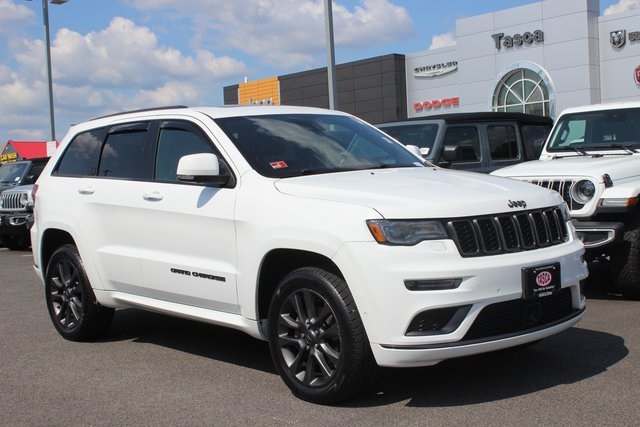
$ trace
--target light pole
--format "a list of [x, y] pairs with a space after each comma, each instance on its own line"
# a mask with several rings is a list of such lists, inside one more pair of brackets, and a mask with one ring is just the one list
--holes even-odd
[[[53, 92], [52, 69], [51, 61], [50, 42], [49, 20], [48, 11], [48, 5], [47, 0], [42, 0], [43, 18], [45, 33], [45, 40], [46, 66], [48, 85], [49, 106], [50, 122], [51, 140], [56, 141], [55, 130], [54, 108], [53, 97]], [[64, 4], [70, 0], [50, 0], [50, 4], [60, 5]]]
[[324, 0], [325, 22], [326, 44], [327, 53], [328, 71], [329, 109], [337, 109], [336, 77], [335, 58], [333, 26], [332, 5], [332, 0]]

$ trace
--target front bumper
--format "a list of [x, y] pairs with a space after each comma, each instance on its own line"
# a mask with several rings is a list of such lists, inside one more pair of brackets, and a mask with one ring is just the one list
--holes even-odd
[[[335, 258], [351, 290], [362, 319], [377, 363], [381, 366], [429, 366], [446, 359], [501, 349], [539, 340], [571, 327], [580, 320], [586, 306], [580, 283], [588, 276], [587, 263], [583, 260], [584, 248], [581, 242], [573, 238], [567, 243], [535, 250], [489, 256], [462, 258], [453, 242], [448, 240], [424, 242], [413, 247], [385, 246], [372, 243], [351, 243], [343, 246]], [[548, 297], [542, 297], [536, 302], [523, 299], [523, 269], [557, 262], [561, 265], [560, 291]], [[405, 284], [406, 280], [438, 281], [451, 279], [460, 284], [456, 288], [422, 291], [409, 290]], [[454, 313], [439, 326], [431, 327], [430, 322], [438, 316], [427, 317], [426, 326], [417, 333], [411, 333], [415, 320], [426, 313], [440, 311]]]
[[9, 237], [13, 239], [21, 239], [29, 236], [29, 231], [33, 223], [33, 214], [29, 212], [11, 212], [0, 214], [0, 235]]

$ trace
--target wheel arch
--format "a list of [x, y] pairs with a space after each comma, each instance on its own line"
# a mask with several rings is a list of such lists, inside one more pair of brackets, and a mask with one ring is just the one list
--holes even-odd
[[330, 259], [323, 255], [313, 252], [295, 249], [274, 249], [265, 255], [262, 262], [258, 276], [257, 290], [256, 295], [256, 309], [257, 319], [262, 320], [267, 319], [270, 301], [280, 281], [290, 272], [302, 267], [316, 267], [324, 269], [342, 278], [344, 278], [338, 266]]
[[66, 231], [60, 229], [50, 228], [43, 233], [40, 244], [40, 254], [39, 254], [41, 270], [43, 275], [46, 274], [46, 269], [50, 259], [54, 252], [61, 246], [65, 244], [72, 244], [77, 246], [75, 241], [71, 235]]

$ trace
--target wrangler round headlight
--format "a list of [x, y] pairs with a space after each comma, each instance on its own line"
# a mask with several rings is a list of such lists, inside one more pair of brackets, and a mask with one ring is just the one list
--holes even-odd
[[27, 206], [29, 201], [29, 199], [28, 194], [24, 193], [23, 192], [20, 196], [19, 201], [20, 204], [23, 208]]
[[596, 189], [595, 185], [589, 180], [580, 180], [573, 185], [571, 192], [572, 198], [577, 202], [581, 204], [586, 204], [594, 197]]

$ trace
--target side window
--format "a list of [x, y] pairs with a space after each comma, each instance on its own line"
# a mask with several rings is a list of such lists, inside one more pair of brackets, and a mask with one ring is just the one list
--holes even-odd
[[35, 165], [32, 165], [32, 166], [24, 180], [23, 184], [26, 185], [34, 184], [40, 175], [45, 166], [45, 164], [39, 164]]
[[520, 156], [516, 136], [516, 131], [513, 125], [489, 125], [487, 128], [487, 133], [491, 158], [494, 160], [509, 160], [518, 159]]
[[151, 160], [148, 155], [148, 148], [149, 132], [147, 129], [148, 125], [142, 124], [125, 125], [116, 129], [111, 129], [103, 148], [100, 162], [98, 175], [103, 177], [124, 178], [136, 180], [144, 180], [151, 179]]
[[540, 155], [551, 129], [551, 125], [523, 125], [521, 127], [521, 132], [526, 160], [533, 160], [538, 159]]
[[478, 132], [476, 126], [458, 126], [447, 128], [443, 141], [443, 147], [447, 147], [454, 148], [456, 153], [456, 162], [476, 162], [480, 160], [480, 149]]
[[177, 182], [176, 171], [179, 160], [182, 156], [198, 153], [211, 153], [216, 154], [208, 140], [203, 136], [190, 130], [184, 128], [172, 127], [167, 126], [160, 129], [157, 149], [155, 171], [155, 180], [160, 181], [164, 181]]
[[85, 132], [77, 135], [69, 144], [56, 169], [55, 174], [63, 176], [93, 176], [97, 175], [100, 152], [103, 140], [106, 133], [106, 129], [97, 129], [89, 132]]

